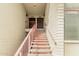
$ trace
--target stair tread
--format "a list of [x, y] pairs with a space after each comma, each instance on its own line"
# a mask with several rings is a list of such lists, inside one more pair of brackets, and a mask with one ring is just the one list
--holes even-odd
[[47, 40], [47, 38], [43, 38], [39, 37], [41, 38], [37, 37], [39, 38], [35, 38], [35, 40]]
[[31, 47], [49, 47], [49, 45], [31, 45]]
[[31, 44], [34, 45], [50, 45], [48, 44]]
[[51, 52], [32, 52], [29, 54], [51, 54]]
[[30, 49], [50, 49], [50, 47], [33, 47]]
[[48, 44], [31, 44], [34, 45], [41, 45], [39, 46], [43, 45], [41, 46], [45, 45], [43, 46], [48, 45], [50, 44]]
[[44, 44], [50, 44], [48, 43], [39, 43], [35, 42], [37, 43], [33, 42], [31, 44], [41, 45], [39, 44], [43, 45]]
[[30, 54], [29, 52], [28, 56], [51, 56], [51, 54]]
[[35, 41], [49, 41], [47, 40], [32, 40]]
[[42, 52], [51, 52], [51, 50], [49, 49], [31, 49], [30, 52], [37, 52], [35, 51]]
[[31, 42], [31, 44], [48, 44], [48, 42]]
[[49, 42], [47, 41], [32, 41], [35, 42]]
[[43, 47], [50, 46], [48, 44], [38, 45], [33, 44], [33, 45], [30, 46], [38, 46], [36, 47], [40, 46], [38, 47], [45, 46]]

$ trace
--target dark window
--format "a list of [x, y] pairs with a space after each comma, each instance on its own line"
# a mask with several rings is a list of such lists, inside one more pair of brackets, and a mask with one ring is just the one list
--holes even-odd
[[37, 28], [43, 28], [43, 24], [44, 20], [43, 18], [37, 18]]
[[35, 18], [29, 18], [29, 28], [32, 28], [35, 23]]

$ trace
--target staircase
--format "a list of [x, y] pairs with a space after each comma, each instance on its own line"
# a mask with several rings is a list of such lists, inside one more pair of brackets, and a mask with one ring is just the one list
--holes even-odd
[[28, 56], [50, 56], [51, 54], [51, 50], [47, 39], [46, 35], [44, 31], [37, 31], [35, 34], [35, 39], [31, 42], [31, 46], [29, 51]]
[[20, 46], [14, 55], [17, 56], [48, 56], [52, 55], [52, 51], [50, 46], [49, 45], [48, 38], [47, 40], [46, 34], [44, 30], [37, 30], [36, 23], [29, 32], [22, 43], [21, 44]]

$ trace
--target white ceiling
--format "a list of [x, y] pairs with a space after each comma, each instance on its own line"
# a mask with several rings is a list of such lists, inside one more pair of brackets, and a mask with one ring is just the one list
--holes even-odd
[[27, 15], [30, 16], [44, 16], [45, 12], [45, 10], [46, 4], [44, 3], [26, 3], [24, 4], [25, 6]]

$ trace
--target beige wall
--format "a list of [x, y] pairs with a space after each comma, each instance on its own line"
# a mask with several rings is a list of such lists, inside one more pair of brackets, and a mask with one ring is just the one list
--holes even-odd
[[6, 4], [0, 4], [0, 55], [13, 55], [19, 46], [22, 41], [23, 41], [25, 32], [24, 30], [25, 28], [25, 22], [24, 22], [26, 18], [25, 14], [26, 14], [24, 7], [22, 4], [11, 4], [13, 3], [8, 4], [4, 3]]
[[79, 56], [79, 44], [75, 43], [76, 44], [66, 43], [65, 44], [65, 56]]
[[[64, 37], [63, 39], [64, 35], [63, 37], [64, 33], [62, 32], [64, 32], [63, 28], [64, 30], [63, 25], [64, 27], [63, 23], [64, 25], [64, 11], [63, 13], [64, 9], [63, 11], [64, 7], [64, 4], [57, 4], [51, 3], [53, 4], [49, 4], [48, 3], [47, 8], [45, 16], [45, 20], [47, 21], [47, 29], [48, 29], [47, 31], [46, 29], [48, 39], [52, 50], [52, 54], [55, 55], [63, 55], [64, 50], [63, 52], [64, 48], [63, 44], [64, 42]], [[55, 46], [53, 40], [51, 39], [53, 39], [57, 42], [57, 46]], [[53, 37], [54, 38], [51, 37], [48, 31], [48, 30], [50, 31]]]

